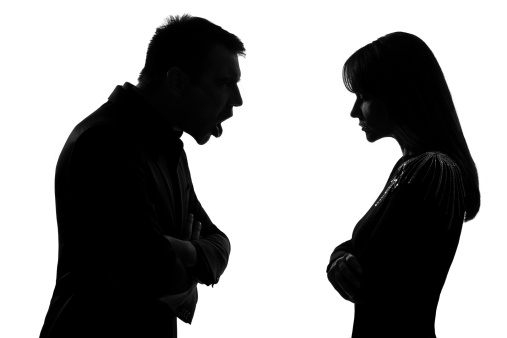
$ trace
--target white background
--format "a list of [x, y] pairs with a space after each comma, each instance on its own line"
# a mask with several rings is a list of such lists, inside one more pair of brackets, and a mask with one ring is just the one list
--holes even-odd
[[[87, 1], [6, 1], [0, 11], [1, 57], [0, 68], [0, 150], [1, 162], [0, 261], [2, 274], [0, 292], [0, 337], [38, 337], [54, 287], [58, 253], [53, 184], [55, 164], [71, 128], [107, 100], [114, 87], [128, 81], [135, 84], [151, 36], [167, 15], [188, 13], [206, 18], [240, 37], [247, 48], [247, 58], [241, 58], [243, 104], [224, 125], [224, 136], [199, 147], [189, 136], [183, 136], [197, 194], [215, 224], [229, 236], [233, 247], [228, 268], [215, 288], [199, 287], [200, 298], [192, 326], [179, 322], [180, 337], [350, 337], [353, 319], [353, 304], [342, 300], [327, 281], [325, 270], [332, 249], [349, 238], [356, 223], [377, 197], [401, 151], [392, 138], [370, 144], [349, 113], [355, 97], [344, 89], [341, 78], [341, 66], [354, 51], [381, 36], [394, 31], [406, 31], [420, 36], [433, 50], [447, 78], [469, 146], [479, 171], [483, 205], [475, 221], [465, 224], [457, 253], [441, 296], [436, 321], [437, 337], [507, 337], [506, 317], [505, 228], [505, 130], [506, 26], [501, 1], [242, 1]], [[389, 256], [385, 261], [396, 264]]]

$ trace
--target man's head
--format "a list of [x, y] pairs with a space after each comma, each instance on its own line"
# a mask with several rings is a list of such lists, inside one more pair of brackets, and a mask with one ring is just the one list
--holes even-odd
[[219, 137], [222, 131], [220, 123], [232, 116], [232, 107], [242, 105], [242, 99], [237, 84], [241, 75], [238, 62], [238, 55], [244, 56], [245, 50], [243, 44], [237, 37], [205, 19], [185, 15], [181, 17], [169, 17], [166, 23], [157, 29], [148, 47], [145, 67], [140, 73], [138, 87], [148, 94], [167, 115], [173, 126], [188, 133], [200, 144], [206, 143], [212, 135]]

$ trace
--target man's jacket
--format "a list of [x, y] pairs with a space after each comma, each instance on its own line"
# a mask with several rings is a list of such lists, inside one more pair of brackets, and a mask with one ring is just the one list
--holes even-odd
[[[55, 190], [59, 240], [59, 254], [56, 286], [40, 337], [176, 337], [176, 316], [186, 322], [191, 323], [197, 299], [196, 282], [214, 285], [226, 268], [230, 251], [229, 239], [211, 221], [197, 199], [191, 179], [186, 157], [180, 137], [182, 133], [173, 131], [168, 121], [163, 118], [136, 92], [131, 84], [127, 83], [122, 87], [118, 86], [104, 105], [77, 125], [70, 135], [60, 155], [56, 169]], [[194, 220], [202, 223], [201, 238], [192, 242], [198, 254], [198, 262], [192, 270], [185, 268], [164, 236], [180, 238], [189, 213], [194, 214]]]

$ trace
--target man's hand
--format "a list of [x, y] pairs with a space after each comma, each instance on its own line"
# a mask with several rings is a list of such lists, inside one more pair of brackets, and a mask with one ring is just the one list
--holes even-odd
[[354, 303], [359, 301], [356, 299], [358, 290], [361, 286], [359, 275], [363, 272], [362, 268], [359, 262], [355, 256], [349, 253], [347, 253], [334, 261], [327, 274], [328, 279], [333, 286], [343, 298]]
[[196, 265], [197, 259], [197, 253], [193, 244], [189, 241], [197, 240], [199, 239], [202, 226], [201, 222], [194, 222], [194, 218], [193, 214], [189, 214], [187, 223], [182, 232], [182, 239], [178, 239], [170, 236], [165, 236], [169, 241], [174, 250], [179, 257], [182, 263], [187, 267], [192, 267]]
[[194, 226], [194, 217], [191, 213], [188, 215], [188, 219], [186, 227], [183, 229], [182, 234], [182, 240], [187, 241], [198, 240], [200, 236], [200, 232], [202, 227], [202, 224], [198, 221], [197, 221]]

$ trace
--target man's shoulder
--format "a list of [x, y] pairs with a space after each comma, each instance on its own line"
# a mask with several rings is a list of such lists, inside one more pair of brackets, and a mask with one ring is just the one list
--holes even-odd
[[129, 103], [129, 97], [131, 93], [121, 86], [117, 86], [108, 98], [108, 100], [92, 113], [87, 116], [74, 127], [69, 137], [69, 141], [74, 142], [81, 138], [85, 134], [89, 135], [94, 134], [99, 135], [108, 132], [112, 135], [125, 137], [132, 134], [125, 131], [135, 125], [132, 120], [137, 120], [133, 116], [136, 107]]
[[116, 87], [106, 102], [76, 125], [69, 136], [63, 151], [72, 150], [78, 143], [83, 148], [103, 146], [115, 147], [127, 151], [138, 151], [155, 155], [159, 153], [170, 151], [173, 147], [179, 153], [182, 147], [178, 135], [173, 133], [158, 116], [152, 112], [150, 107], [135, 94], [132, 89], [124, 86]]
[[117, 134], [121, 133], [121, 122], [116, 116], [115, 111], [118, 109], [110, 102], [106, 102], [94, 112], [86, 117], [73, 128], [67, 140], [67, 145], [71, 145], [86, 138], [95, 138], [101, 136]]

